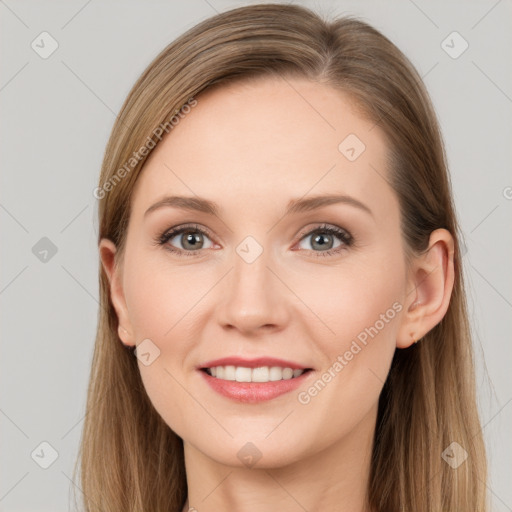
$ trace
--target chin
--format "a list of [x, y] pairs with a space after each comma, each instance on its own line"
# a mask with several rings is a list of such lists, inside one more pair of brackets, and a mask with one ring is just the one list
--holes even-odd
[[308, 457], [323, 448], [312, 446], [310, 442], [304, 442], [304, 433], [294, 432], [294, 437], [290, 437], [289, 426], [280, 433], [274, 432], [267, 436], [271, 430], [259, 431], [245, 429], [245, 433], [229, 437], [227, 433], [225, 436], [205, 437], [201, 435], [199, 443], [195, 443], [191, 440], [185, 441], [214, 462], [230, 467], [254, 469], [274, 469], [290, 465]]

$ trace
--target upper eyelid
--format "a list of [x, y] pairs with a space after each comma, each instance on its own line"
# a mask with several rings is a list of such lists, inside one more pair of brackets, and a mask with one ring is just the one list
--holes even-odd
[[213, 233], [209, 229], [205, 227], [199, 226], [196, 224], [192, 225], [187, 224], [183, 225], [180, 225], [169, 229], [163, 232], [161, 238], [169, 236], [173, 237], [183, 233], [182, 232], [188, 229], [192, 231], [198, 231], [203, 233], [209, 236], [209, 237], [213, 237]]
[[322, 232], [322, 230], [340, 232], [339, 234], [345, 234], [349, 238], [353, 238], [350, 232], [346, 229], [340, 226], [336, 226], [332, 224], [324, 223], [323, 224], [313, 228], [306, 228], [300, 231], [298, 235], [300, 241], [304, 236], [310, 235], [315, 232]]

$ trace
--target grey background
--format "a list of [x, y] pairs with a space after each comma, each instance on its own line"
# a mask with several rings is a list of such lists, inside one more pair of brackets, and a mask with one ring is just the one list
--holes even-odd
[[[97, 320], [98, 272], [96, 201], [92, 196], [110, 129], [130, 87], [152, 58], [178, 35], [205, 18], [232, 7], [252, 3], [217, 0], [171, 1], [0, 1], [1, 73], [0, 84], [2, 172], [0, 186], [0, 219], [2, 228], [0, 294], [2, 344], [0, 418], [1, 435], [0, 511], [69, 511], [70, 489], [80, 484], [70, 480], [83, 424], [86, 391]], [[424, 78], [438, 114], [447, 149], [457, 208], [468, 248], [464, 260], [470, 295], [469, 302], [476, 343], [479, 401], [490, 460], [490, 489], [496, 511], [512, 511], [511, 463], [512, 459], [511, 313], [512, 303], [511, 157], [512, 107], [512, 2], [505, 0], [459, 2], [407, 0], [393, 2], [320, 1], [298, 2], [326, 14], [356, 13], [388, 36], [408, 56]], [[49, 32], [60, 46], [49, 58], [43, 59], [30, 46], [43, 30]], [[470, 44], [467, 50], [454, 60], [440, 44], [455, 30]], [[46, 440], [59, 454], [48, 470], [40, 467], [51, 451], [39, 445]], [[42, 260], [40, 239], [49, 238], [58, 251]]]

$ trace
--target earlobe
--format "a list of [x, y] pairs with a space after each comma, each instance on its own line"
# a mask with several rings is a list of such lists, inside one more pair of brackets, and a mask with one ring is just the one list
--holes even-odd
[[122, 283], [122, 272], [116, 260], [116, 253], [117, 249], [114, 243], [108, 239], [104, 238], [100, 241], [99, 248], [101, 263], [109, 282], [110, 290], [110, 298], [118, 317], [118, 335], [123, 344], [130, 346], [135, 345], [125, 299]]
[[437, 229], [431, 233], [428, 250], [413, 260], [409, 281], [404, 314], [397, 338], [397, 348], [406, 348], [415, 343], [437, 325], [445, 315], [449, 305], [454, 283], [454, 241], [450, 232], [445, 229]]

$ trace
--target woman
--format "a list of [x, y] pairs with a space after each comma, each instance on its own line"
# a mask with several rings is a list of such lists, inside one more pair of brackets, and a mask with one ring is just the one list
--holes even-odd
[[98, 190], [101, 306], [81, 449], [81, 479], [86, 511], [289, 510], [384, 511], [486, 511], [484, 447], [476, 405], [471, 343], [465, 299], [457, 225], [442, 138], [427, 91], [412, 64], [385, 36], [353, 16], [326, 21], [304, 7], [266, 3], [235, 9], [203, 21], [173, 42], [150, 64], [129, 93], [107, 144]]

